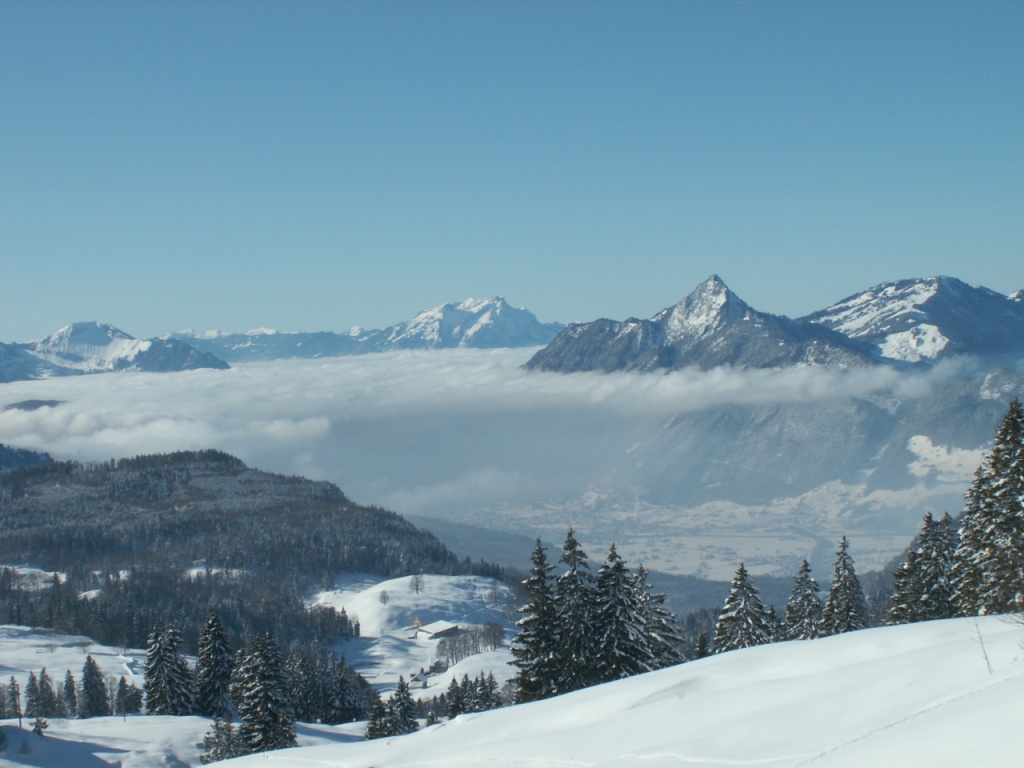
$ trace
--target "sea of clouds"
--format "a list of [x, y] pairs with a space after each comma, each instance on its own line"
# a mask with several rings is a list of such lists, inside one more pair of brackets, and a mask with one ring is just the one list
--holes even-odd
[[[521, 366], [535, 350], [450, 350], [401, 352], [314, 360], [291, 360], [238, 365], [227, 371], [203, 370], [172, 374], [118, 373], [0, 384], [0, 443], [44, 451], [60, 459], [98, 460], [187, 449], [220, 448], [262, 469], [334, 481], [355, 501], [377, 504], [407, 513], [430, 514], [462, 507], [524, 503], [583, 494], [601, 471], [632, 448], [638, 433], [657, 428], [678, 413], [731, 405], [756, 405], [872, 395], [905, 399], [927, 395], [934, 387], [964, 373], [962, 365], [942, 365], [926, 373], [908, 373], [885, 367], [844, 371], [815, 367], [774, 370], [681, 371], [668, 374], [559, 374], [524, 371]], [[60, 405], [29, 410], [6, 407], [26, 400], [57, 400]]]

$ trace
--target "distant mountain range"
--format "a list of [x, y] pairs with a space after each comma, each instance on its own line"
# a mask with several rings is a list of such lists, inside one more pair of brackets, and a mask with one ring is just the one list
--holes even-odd
[[65, 327], [42, 340], [25, 344], [0, 344], [0, 382], [68, 375], [121, 371], [169, 372], [204, 368], [227, 369], [227, 363], [210, 354], [202, 352], [176, 339], [137, 339], [111, 325], [94, 322], [79, 322]]
[[247, 362], [289, 358], [311, 358], [379, 352], [401, 349], [482, 348], [508, 348], [538, 346], [549, 343], [565, 327], [560, 323], [541, 323], [528, 309], [511, 307], [502, 296], [483, 300], [469, 299], [458, 304], [448, 303], [419, 313], [410, 320], [377, 330], [354, 328], [347, 332], [283, 333], [264, 329], [242, 333], [207, 332], [202, 334], [191, 331], [170, 334], [168, 338], [179, 340], [229, 362]]
[[0, 382], [115, 371], [173, 372], [201, 368], [226, 369], [229, 364], [291, 358], [312, 358], [371, 353], [401, 349], [536, 347], [550, 342], [565, 326], [559, 323], [542, 323], [527, 309], [511, 307], [501, 296], [483, 300], [470, 299], [457, 304], [449, 303], [419, 313], [410, 320], [379, 330], [352, 329], [348, 332], [281, 333], [264, 329], [244, 333], [187, 331], [147, 340], [137, 339], [111, 325], [94, 322], [74, 323], [37, 342], [0, 345]]
[[544, 347], [525, 364], [530, 369], [568, 373], [576, 371], [646, 371], [717, 367], [774, 368], [810, 365], [847, 367], [891, 364], [904, 366], [925, 365], [952, 355], [968, 355], [999, 364], [1014, 364], [1024, 356], [1024, 290], [1006, 295], [944, 276], [884, 283], [847, 298], [827, 308], [798, 319], [761, 312], [747, 305], [715, 274], [681, 301], [648, 319], [598, 320], [566, 326], [556, 322], [542, 323], [528, 309], [511, 307], [502, 297], [443, 304], [385, 329], [284, 333], [263, 329], [243, 333], [183, 331], [152, 339], [137, 339], [110, 325], [93, 322], [74, 323], [37, 342], [0, 344], [0, 382], [112, 371], [172, 372], [202, 368], [223, 369], [234, 363], [361, 354], [403, 349]]
[[577, 371], [654, 371], [696, 367], [705, 370], [724, 365], [752, 368], [775, 368], [804, 365], [852, 366], [886, 364], [926, 364], [947, 356], [968, 355], [999, 362], [1015, 362], [1024, 356], [1024, 305], [1020, 291], [1009, 296], [944, 277], [887, 282], [847, 298], [826, 309], [796, 320], [755, 310], [736, 296], [716, 274], [705, 281], [683, 300], [648, 319], [606, 320], [572, 324], [526, 363], [526, 368], [567, 373]]

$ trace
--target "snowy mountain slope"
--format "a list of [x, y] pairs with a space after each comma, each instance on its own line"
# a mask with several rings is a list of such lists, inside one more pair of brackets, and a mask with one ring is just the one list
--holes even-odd
[[171, 339], [139, 340], [110, 325], [93, 322], [80, 322], [65, 327], [28, 347], [31, 352], [45, 362], [68, 371], [87, 373], [127, 370], [158, 372], [189, 370], [200, 368], [227, 368], [226, 363], [208, 354], [199, 352], [183, 342]]
[[212, 355], [198, 350], [179, 340], [169, 339], [139, 340], [110, 325], [93, 322], [82, 322], [66, 326], [42, 340], [25, 344], [0, 344], [0, 383], [78, 374], [118, 371], [172, 372], [205, 368], [226, 369], [228, 364]]
[[360, 637], [343, 644], [342, 651], [349, 663], [380, 691], [391, 691], [401, 675], [407, 680], [422, 669], [428, 669], [440, 656], [438, 641], [415, 633], [414, 623], [417, 619], [424, 626], [443, 620], [464, 627], [495, 623], [504, 627], [506, 636], [504, 648], [472, 656], [442, 673], [428, 676], [411, 691], [416, 698], [430, 698], [445, 691], [452, 678], [460, 679], [467, 673], [471, 678], [491, 672], [500, 686], [514, 674], [508, 644], [515, 633], [511, 591], [499, 581], [482, 577], [423, 574], [418, 592], [413, 576], [381, 581], [371, 576], [346, 579], [337, 589], [318, 593], [313, 600], [315, 604], [332, 606], [360, 620]]
[[523, 308], [515, 308], [508, 304], [502, 296], [483, 300], [469, 299], [458, 304], [449, 303], [419, 313], [411, 320], [385, 329], [379, 337], [368, 339], [376, 349], [400, 348], [405, 349], [467, 347], [479, 348], [539, 346], [548, 342], [564, 327], [558, 323], [539, 323], [535, 315]]
[[822, 326], [756, 311], [736, 296], [717, 275], [713, 275], [675, 306], [664, 309], [649, 320], [632, 319], [621, 322], [604, 319], [589, 323], [571, 325], [526, 363], [527, 369], [561, 372], [590, 371], [637, 371], [674, 370], [691, 367], [707, 370], [720, 366], [752, 368], [770, 368], [809, 365], [830, 365], [844, 367], [874, 364], [870, 351], [860, 343]]
[[1024, 662], [1019, 651], [1024, 629], [1011, 618], [983, 617], [874, 629], [818, 640], [777, 644], [736, 651], [544, 701], [455, 719], [408, 736], [360, 743], [289, 750], [237, 759], [224, 766], [286, 766], [354, 768], [444, 765], [453, 768], [585, 767], [644, 768], [653, 765], [682, 764], [699, 768], [759, 764], [790, 768], [813, 765], [822, 768], [862, 768], [869, 765], [921, 768], [1010, 766], [1018, 764], [1024, 745], [1024, 731], [1017, 727], [1019, 702], [1024, 694]]
[[807, 316], [803, 320], [816, 323], [873, 345], [883, 358], [913, 363], [935, 360], [947, 355], [1003, 356], [1018, 357], [1024, 355], [1024, 306], [1019, 297], [1007, 296], [983, 287], [973, 287], [953, 277], [936, 277], [887, 282], [846, 298], [832, 306]]
[[201, 332], [186, 331], [170, 334], [167, 338], [177, 339], [230, 362], [263, 361], [286, 358], [316, 358], [404, 349], [468, 348], [513, 348], [543, 345], [552, 340], [564, 326], [559, 323], [542, 323], [528, 310], [511, 306], [501, 296], [483, 300], [468, 299], [459, 303], [447, 303], [419, 313], [409, 320], [378, 330], [355, 328], [344, 334], [329, 332], [303, 333], [284, 333], [263, 329], [243, 333]]

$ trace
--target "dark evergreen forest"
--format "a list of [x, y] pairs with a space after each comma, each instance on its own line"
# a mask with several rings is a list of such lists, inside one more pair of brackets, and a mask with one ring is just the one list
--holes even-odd
[[386, 510], [354, 504], [333, 484], [257, 471], [229, 454], [210, 450], [138, 457], [94, 464], [59, 461], [0, 473], [0, 563], [29, 565], [66, 575], [46, 590], [24, 586], [11, 570], [0, 571], [0, 622], [49, 627], [61, 632], [87, 635], [104, 644], [143, 647], [152, 628], [171, 624], [181, 628], [185, 651], [195, 653], [200, 627], [212, 608], [218, 610], [234, 643], [268, 632], [282, 643], [329, 643], [358, 634], [358, 619], [326, 608], [306, 609], [304, 599], [317, 588], [332, 585], [339, 574], [357, 572], [389, 577], [420, 572], [501, 576], [499, 567], [459, 560], [437, 538]]

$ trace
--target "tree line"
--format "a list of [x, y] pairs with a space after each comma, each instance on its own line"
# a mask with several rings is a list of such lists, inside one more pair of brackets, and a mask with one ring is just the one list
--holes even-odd
[[532, 701], [683, 662], [683, 642], [673, 614], [664, 608], [664, 596], [651, 590], [644, 567], [631, 571], [612, 545], [596, 575], [591, 574], [588, 557], [569, 529], [558, 561], [564, 569], [555, 577], [556, 565], [549, 564], [545, 548], [539, 538], [532, 554], [530, 576], [523, 583], [527, 598], [517, 625], [520, 629], [512, 645], [513, 663], [518, 669], [514, 679], [518, 702]]

